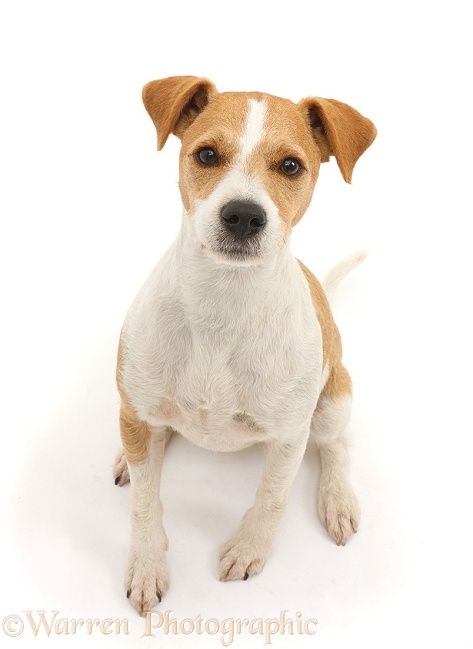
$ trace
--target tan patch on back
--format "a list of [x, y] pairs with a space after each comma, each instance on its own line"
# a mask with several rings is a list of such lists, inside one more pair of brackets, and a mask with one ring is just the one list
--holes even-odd
[[323, 359], [324, 367], [329, 367], [329, 376], [323, 391], [324, 396], [334, 399], [351, 392], [351, 380], [348, 372], [341, 362], [342, 356], [342, 347], [340, 334], [336, 325], [326, 296], [320, 283], [307, 267], [301, 261], [297, 260], [308, 282], [315, 311], [321, 328], [323, 349]]

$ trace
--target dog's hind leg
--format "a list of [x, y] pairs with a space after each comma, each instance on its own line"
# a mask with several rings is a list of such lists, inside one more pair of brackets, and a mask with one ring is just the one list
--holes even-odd
[[349, 465], [348, 442], [346, 434], [346, 427], [349, 418], [352, 398], [351, 393], [351, 379], [345, 367], [341, 363], [332, 368], [326, 385], [319, 399], [312, 421], [311, 429], [320, 451], [321, 461], [321, 473], [318, 504], [320, 517], [328, 532], [338, 545], [345, 545], [353, 533], [357, 531], [359, 519], [359, 505], [349, 481]]
[[[121, 448], [116, 458], [113, 469], [113, 474], [116, 486], [122, 486], [129, 482], [130, 479], [128, 467], [123, 448]], [[174, 431], [172, 428], [167, 428], [165, 438], [165, 444], [167, 444]]]

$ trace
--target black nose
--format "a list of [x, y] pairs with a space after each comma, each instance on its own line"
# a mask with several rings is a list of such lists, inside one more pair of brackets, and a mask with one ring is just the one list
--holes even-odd
[[247, 201], [231, 201], [222, 208], [220, 216], [222, 222], [226, 229], [237, 237], [242, 239], [255, 234], [263, 229], [266, 223], [266, 215], [262, 207], [255, 203]]

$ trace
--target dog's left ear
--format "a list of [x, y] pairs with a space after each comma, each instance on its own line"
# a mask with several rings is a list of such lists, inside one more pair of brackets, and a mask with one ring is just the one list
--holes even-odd
[[192, 76], [176, 76], [159, 80], [151, 81], [144, 86], [142, 94], [144, 105], [156, 128], [158, 139], [158, 150], [162, 149], [171, 132], [181, 138], [183, 133], [205, 107], [213, 96], [218, 94], [216, 87], [209, 79]]
[[370, 120], [348, 105], [333, 99], [326, 99], [315, 97], [309, 97], [302, 100], [298, 104], [302, 109], [312, 131], [313, 136], [322, 154], [322, 162], [328, 162], [329, 156], [334, 155], [343, 177], [346, 182], [350, 184], [354, 167], [359, 158], [375, 139], [377, 132], [375, 127]]

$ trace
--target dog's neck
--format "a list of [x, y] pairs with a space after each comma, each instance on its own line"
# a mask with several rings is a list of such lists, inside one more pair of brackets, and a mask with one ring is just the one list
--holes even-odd
[[[258, 318], [258, 314], [270, 314], [274, 309], [287, 308], [296, 293], [298, 266], [290, 250], [289, 241], [273, 256], [257, 265], [247, 265], [229, 264], [217, 261], [195, 240], [188, 222], [188, 216], [184, 214], [181, 228], [177, 242], [179, 261], [177, 267], [179, 287], [183, 306], [194, 324], [199, 323], [200, 327], [227, 328], [242, 326], [243, 321]], [[280, 293], [284, 286], [284, 296]]]

